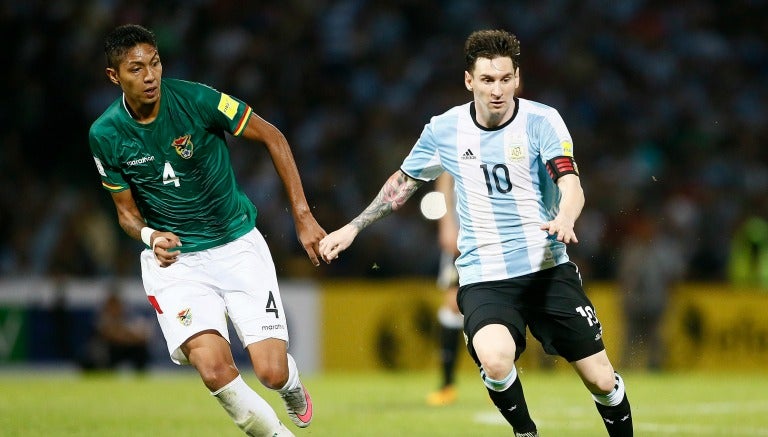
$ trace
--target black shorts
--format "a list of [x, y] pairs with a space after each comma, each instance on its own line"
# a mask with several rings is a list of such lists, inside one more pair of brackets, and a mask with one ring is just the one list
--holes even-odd
[[587, 357], [603, 350], [602, 329], [593, 306], [583, 290], [581, 279], [575, 264], [569, 262], [549, 269], [510, 279], [470, 284], [460, 287], [457, 298], [459, 307], [464, 315], [464, 330], [467, 336], [469, 352], [479, 367], [480, 363], [472, 344], [472, 338], [483, 327], [490, 324], [501, 324], [508, 328], [516, 344], [516, 360], [525, 349], [526, 326], [542, 345], [545, 352], [552, 355], [558, 355], [571, 362]]

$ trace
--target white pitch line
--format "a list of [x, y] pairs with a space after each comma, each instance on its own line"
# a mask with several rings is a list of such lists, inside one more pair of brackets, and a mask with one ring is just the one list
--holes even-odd
[[666, 406], [658, 406], [655, 408], [643, 408], [643, 411], [651, 411], [655, 414], [667, 412], [677, 415], [682, 413], [691, 414], [698, 414], [710, 416], [714, 414], [747, 413], [755, 412], [762, 413], [768, 413], [768, 402], [764, 401], [760, 402], [721, 402], [695, 403], [683, 403]]
[[[674, 436], [682, 433], [700, 435], [724, 435], [757, 437], [768, 436], [768, 427], [736, 426], [729, 427], [713, 425], [679, 424], [671, 424], [635, 421], [634, 426], [637, 431], [652, 432], [657, 434]], [[497, 411], [482, 411], [474, 414], [473, 418], [474, 422], [488, 425], [509, 426], [505, 419]], [[586, 429], [592, 426], [584, 422], [580, 422], [569, 415], [569, 419], [560, 421], [556, 420], [536, 420], [540, 427], [567, 427], [571, 429]], [[740, 407], [734, 403], [700, 404], [694, 411], [711, 415], [710, 407], [717, 406], [721, 412], [724, 406], [732, 407], [730, 411], [744, 412], [743, 406]], [[751, 410], [764, 412], [765, 409], [756, 404]], [[574, 413], [577, 408], [571, 408], [569, 413]], [[688, 417], [692, 420], [696, 419]]]
[[477, 423], [491, 425], [508, 425], [506, 421], [503, 417], [499, 412], [479, 412], [474, 414], [474, 418], [473, 421]]
[[[509, 426], [508, 424], [501, 414], [497, 412], [478, 412], [473, 416], [476, 423], [490, 425]], [[569, 421], [562, 421], [563, 425], [568, 425], [572, 429], [586, 429], [590, 426], [586, 424], [582, 424], [568, 420]], [[538, 425], [552, 423], [549, 421], [535, 420]]]
[[635, 429], [658, 434], [678, 435], [683, 432], [691, 434], [704, 435], [714, 435], [749, 436], [753, 437], [764, 436], [768, 436], [768, 428], [738, 427], [732, 427], [714, 428], [711, 426], [686, 424], [688, 425], [680, 425], [653, 423], [642, 422], [634, 425]]

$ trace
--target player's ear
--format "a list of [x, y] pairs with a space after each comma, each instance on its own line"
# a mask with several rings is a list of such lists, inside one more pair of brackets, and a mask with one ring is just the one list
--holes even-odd
[[464, 81], [466, 89], [471, 92], [473, 91], [472, 82], [472, 75], [467, 71], [465, 71], [465, 74]]
[[113, 68], [109, 67], [107, 67], [105, 71], [105, 72], [107, 76], [111, 82], [117, 85], [121, 85], [119, 79], [117, 75], [117, 71]]

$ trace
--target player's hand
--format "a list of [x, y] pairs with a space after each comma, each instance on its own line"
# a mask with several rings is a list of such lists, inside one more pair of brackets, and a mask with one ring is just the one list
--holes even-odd
[[320, 242], [326, 235], [325, 231], [317, 222], [312, 215], [299, 221], [296, 221], [296, 226], [298, 238], [311, 261], [314, 266], [316, 267], [320, 265], [320, 251], [319, 246]]
[[323, 259], [326, 263], [330, 263], [334, 259], [338, 258], [339, 254], [351, 245], [359, 231], [356, 227], [350, 224], [348, 224], [343, 227], [329, 234], [320, 241], [319, 248]]
[[156, 260], [160, 267], [167, 267], [176, 262], [180, 253], [181, 253], [178, 249], [182, 244], [178, 236], [171, 232], [167, 232], [155, 231], [151, 236], [151, 246]]
[[556, 217], [552, 221], [546, 222], [541, 225], [540, 229], [548, 232], [549, 236], [556, 235], [556, 240], [567, 244], [572, 243], [578, 243], [578, 240], [575, 234], [573, 222], [560, 217]]

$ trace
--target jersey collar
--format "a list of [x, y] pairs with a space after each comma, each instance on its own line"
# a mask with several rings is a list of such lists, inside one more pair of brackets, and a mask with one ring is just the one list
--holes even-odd
[[506, 122], [498, 126], [492, 128], [484, 127], [478, 123], [474, 101], [470, 102], [469, 109], [471, 118], [476, 127], [482, 130], [487, 131], [493, 131], [500, 130], [504, 128], [514, 121], [518, 113], [520, 105], [518, 97], [513, 97], [513, 101], [515, 102], [515, 106], [512, 117]]

